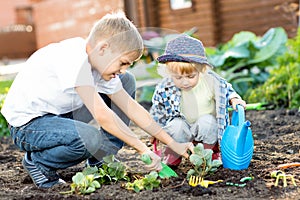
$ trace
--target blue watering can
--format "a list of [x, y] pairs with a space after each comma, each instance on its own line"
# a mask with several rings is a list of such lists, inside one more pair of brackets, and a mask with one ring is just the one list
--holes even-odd
[[221, 140], [221, 153], [222, 157], [223, 167], [235, 170], [247, 169], [251, 161], [253, 154], [254, 146], [254, 142], [251, 129], [250, 128], [251, 124], [249, 120], [245, 121], [245, 114], [244, 109], [241, 105], [237, 105], [237, 111], [233, 111], [232, 116], [231, 125], [228, 125], [224, 132], [223, 136]]

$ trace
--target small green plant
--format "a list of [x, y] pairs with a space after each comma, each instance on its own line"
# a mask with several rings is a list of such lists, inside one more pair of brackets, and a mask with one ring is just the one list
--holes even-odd
[[126, 183], [125, 188], [128, 190], [132, 190], [136, 192], [139, 192], [144, 189], [148, 190], [152, 190], [155, 188], [159, 187], [159, 186], [161, 182], [162, 181], [158, 180], [158, 173], [154, 171], [151, 172], [143, 178], [137, 179], [134, 182], [130, 183], [131, 182]]
[[68, 194], [72, 193], [81, 194], [88, 194], [93, 192], [97, 189], [101, 187], [102, 184], [105, 184], [114, 183], [121, 180], [129, 181], [129, 177], [127, 175], [126, 171], [126, 167], [120, 162], [116, 161], [114, 155], [110, 155], [103, 158], [104, 163], [103, 164], [101, 168], [93, 167], [87, 167], [81, 172], [77, 172], [75, 176], [72, 177], [72, 184], [70, 185], [71, 189], [70, 191], [61, 192], [61, 194]]
[[126, 168], [124, 164], [120, 162], [116, 161], [114, 155], [110, 155], [103, 158], [104, 163], [103, 164], [101, 168], [99, 168], [99, 175], [100, 177], [96, 180], [98, 180], [100, 184], [105, 184], [122, 180], [129, 181], [129, 177], [127, 175]]
[[73, 184], [72, 182], [71, 187], [71, 191], [61, 192], [63, 194], [73, 193], [80, 194], [88, 194], [93, 192], [97, 189], [101, 187], [100, 183], [96, 180], [99, 176], [97, 173], [98, 170], [97, 167], [93, 167], [95, 168], [87, 168], [82, 172], [77, 172], [75, 176], [72, 177]]
[[222, 165], [222, 162], [219, 160], [212, 160], [212, 156], [213, 152], [211, 149], [204, 149], [204, 148], [203, 144], [199, 143], [194, 149], [194, 154], [192, 154], [189, 158], [190, 162], [193, 164], [194, 168], [189, 170], [187, 174], [187, 179], [189, 179], [191, 175], [192, 176], [197, 176], [202, 178], [209, 173], [214, 172], [215, 172], [220, 165]]

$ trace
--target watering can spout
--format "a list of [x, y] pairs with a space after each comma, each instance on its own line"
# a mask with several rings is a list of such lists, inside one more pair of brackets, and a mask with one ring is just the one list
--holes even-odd
[[240, 128], [239, 132], [239, 136], [237, 140], [237, 142], [239, 145], [237, 147], [237, 153], [240, 157], [241, 156], [245, 153], [244, 150], [245, 152], [245, 147], [246, 139], [249, 129], [250, 125], [251, 127], [251, 122], [247, 120], [247, 121], [244, 122], [242, 127]]

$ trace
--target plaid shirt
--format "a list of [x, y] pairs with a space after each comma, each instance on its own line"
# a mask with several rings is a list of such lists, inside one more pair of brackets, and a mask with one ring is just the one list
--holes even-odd
[[[150, 114], [152, 115], [153, 119], [163, 126], [165, 126], [167, 122], [177, 117], [185, 119], [183, 115], [180, 111], [181, 93], [180, 89], [176, 87], [171, 78], [164, 78], [161, 83], [157, 84], [152, 100], [152, 106], [150, 110]], [[229, 100], [234, 97], [241, 98], [234, 90], [231, 85], [231, 84], [214, 72], [208, 69], [204, 77], [208, 83], [213, 85], [214, 90], [214, 94], [216, 105], [216, 117], [218, 125], [218, 138], [220, 143], [224, 131], [226, 127], [229, 123], [229, 115], [227, 109], [229, 105]]]

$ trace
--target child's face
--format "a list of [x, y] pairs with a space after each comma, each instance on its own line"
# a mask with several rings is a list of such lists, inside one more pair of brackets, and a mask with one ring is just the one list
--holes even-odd
[[89, 61], [93, 68], [97, 70], [100, 74], [103, 79], [107, 81], [111, 80], [111, 79], [116, 77], [118, 74], [125, 73], [126, 69], [137, 59], [137, 53], [135, 52], [123, 53], [123, 54], [119, 52], [112, 52], [108, 46], [103, 46], [103, 47], [96, 51], [87, 52], [89, 53]]
[[176, 87], [180, 88], [181, 90], [188, 91], [195, 87], [197, 84], [199, 80], [199, 73], [198, 71], [194, 71], [194, 72], [187, 74], [182, 74], [179, 72], [173, 72], [171, 73], [171, 77]]
[[102, 78], [107, 81], [113, 79], [111, 78], [115, 78], [117, 75], [125, 73], [127, 69], [131, 66], [136, 58], [136, 54], [135, 52], [131, 52], [131, 53], [124, 54], [113, 60], [101, 73]]

